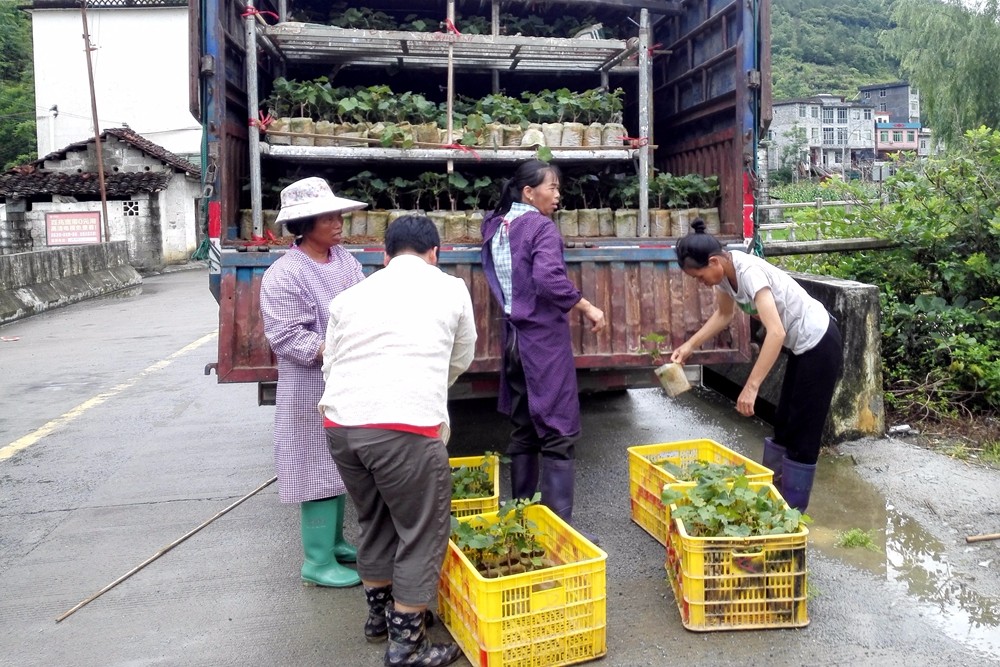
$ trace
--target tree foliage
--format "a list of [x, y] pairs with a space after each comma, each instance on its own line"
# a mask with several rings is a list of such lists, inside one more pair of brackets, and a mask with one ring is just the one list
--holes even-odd
[[887, 50], [900, 59], [902, 72], [920, 91], [923, 114], [929, 126], [945, 141], [957, 141], [965, 131], [984, 125], [995, 128], [1000, 127], [1000, 67], [1000, 0], [980, 0], [974, 7], [966, 0], [896, 0], [891, 9], [895, 27], [884, 33], [881, 39]]
[[36, 152], [35, 114], [30, 21], [28, 15], [17, 7], [16, 3], [5, 0], [0, 0], [0, 167], [6, 168], [23, 161], [34, 159]]
[[878, 42], [878, 33], [890, 27], [888, 12], [882, 0], [772, 0], [772, 75], [775, 100], [830, 93], [851, 97], [857, 96], [859, 86], [898, 79], [897, 63]]
[[901, 246], [896, 250], [834, 255], [787, 264], [792, 268], [857, 280], [880, 286], [882, 306], [882, 357], [887, 402], [904, 420], [926, 418], [960, 418], [1000, 413], [1000, 157], [1000, 131], [981, 128], [966, 133], [943, 155], [920, 161], [905, 156], [896, 173], [886, 184], [886, 205], [861, 206], [848, 216], [857, 233], [900, 239]]

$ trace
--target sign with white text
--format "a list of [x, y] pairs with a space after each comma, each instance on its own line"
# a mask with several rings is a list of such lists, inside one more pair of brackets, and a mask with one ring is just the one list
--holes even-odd
[[101, 213], [96, 211], [91, 212], [83, 211], [84, 212], [45, 213], [47, 246], [83, 244], [95, 244], [101, 242]]

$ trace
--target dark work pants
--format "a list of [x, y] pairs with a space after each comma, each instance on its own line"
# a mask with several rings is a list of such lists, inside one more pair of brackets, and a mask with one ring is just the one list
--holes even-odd
[[551, 432], [539, 435], [530, 414], [526, 379], [519, 351], [517, 330], [507, 322], [507, 341], [504, 357], [506, 380], [511, 394], [511, 411], [510, 418], [513, 428], [507, 451], [508, 456], [541, 453], [544, 457], [563, 460], [573, 459], [575, 444], [579, 437], [579, 433], [567, 436]]
[[775, 419], [775, 442], [786, 448], [788, 458], [796, 462], [814, 465], [818, 459], [824, 425], [829, 412], [836, 384], [842, 370], [843, 360], [842, 337], [836, 322], [831, 318], [827, 332], [815, 347], [799, 355], [789, 354]]
[[332, 427], [326, 429], [329, 448], [347, 489], [356, 507], [360, 529], [357, 560], [357, 572], [366, 581], [392, 580], [394, 598], [403, 604], [413, 606], [427, 605], [435, 599], [450, 532], [450, 515], [452, 484], [451, 471], [444, 443], [439, 439], [400, 431], [368, 428]]

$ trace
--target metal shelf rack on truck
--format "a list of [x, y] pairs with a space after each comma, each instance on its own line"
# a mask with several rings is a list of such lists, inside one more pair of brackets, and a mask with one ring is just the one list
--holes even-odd
[[[446, 137], [453, 137], [452, 105], [457, 94], [476, 84], [516, 94], [550, 85], [609, 87], [611, 79], [627, 87], [625, 124], [636, 137], [616, 147], [551, 148], [552, 159], [564, 169], [603, 169], [608, 165], [633, 166], [638, 177], [638, 222], [633, 237], [567, 237], [565, 255], [571, 277], [608, 316], [609, 328], [595, 335], [574, 321], [573, 338], [581, 391], [657, 385], [642, 337], [649, 333], [665, 334], [667, 346], [679, 344], [697, 328], [713, 304], [710, 295], [679, 271], [671, 236], [651, 236], [649, 187], [654, 170], [676, 173], [719, 177], [721, 236], [732, 243], [746, 243], [755, 234], [754, 178], [758, 138], [769, 120], [767, 15], [769, 0], [722, 3], [699, 0], [559, 0], [558, 14], [624, 20], [634, 32], [622, 39], [502, 35], [501, 8], [516, 15], [538, 10], [538, 3], [498, 0], [491, 2], [491, 34], [469, 35], [447, 29], [429, 34], [403, 30], [364, 30], [290, 21], [289, 2], [192, 1], [192, 111], [205, 125], [204, 174], [206, 222], [212, 245], [209, 282], [220, 308], [219, 362], [210, 365], [221, 382], [259, 382], [261, 403], [271, 402], [277, 367], [263, 335], [258, 301], [260, 277], [284, 249], [257, 241], [264, 232], [264, 183], [273, 183], [274, 174], [350, 174], [376, 167], [390, 169], [421, 164], [452, 172], [456, 164], [507, 176], [513, 162], [535, 156], [532, 149], [486, 146], [470, 149], [443, 142], [441, 146], [385, 147], [379, 145], [295, 146], [261, 140], [259, 86], [269, 87], [276, 77], [325, 72], [338, 79], [360, 74], [375, 84], [397, 72], [407, 73], [407, 83], [435, 91], [448, 103]], [[454, 241], [442, 246], [440, 266], [466, 280], [472, 294], [479, 334], [475, 362], [452, 391], [455, 398], [494, 395], [499, 371], [499, 314], [482, 277], [477, 243]], [[693, 364], [730, 362], [749, 359], [749, 326], [739, 321], [694, 356]], [[443, 24], [453, 26], [456, 8], [479, 9], [480, 0], [438, 0], [420, 6]], [[382, 266], [381, 244], [368, 240], [349, 247], [368, 272]], [[414, 11], [412, 4], [395, 0], [371, 0], [358, 4], [396, 16]], [[249, 210], [249, 225], [239, 225], [242, 210]]]

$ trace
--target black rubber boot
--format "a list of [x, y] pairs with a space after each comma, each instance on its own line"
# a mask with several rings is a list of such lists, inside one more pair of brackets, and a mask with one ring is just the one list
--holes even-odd
[[575, 459], [556, 459], [543, 457], [543, 464], [541, 472], [541, 503], [550, 509], [567, 523], [572, 523], [572, 513], [574, 501], [574, 489]]
[[[393, 602], [392, 585], [381, 587], [366, 587], [365, 592], [369, 613], [364, 626], [364, 632], [367, 642], [378, 643], [385, 640], [388, 635], [387, 610], [389, 603]], [[434, 627], [434, 615], [428, 608], [425, 612], [425, 627]]]
[[450, 664], [461, 656], [461, 650], [456, 643], [430, 643], [426, 637], [425, 628], [425, 612], [406, 613], [397, 611], [392, 603], [387, 608], [388, 634], [389, 642], [384, 659], [385, 667], [409, 666], [424, 667], [439, 667]]
[[783, 470], [783, 460], [786, 454], [786, 448], [778, 444], [771, 437], [765, 437], [762, 464], [773, 472], [773, 485], [779, 488]]
[[511, 486], [513, 499], [531, 499], [538, 489], [539, 471], [539, 462], [537, 454], [517, 454], [510, 457]]

